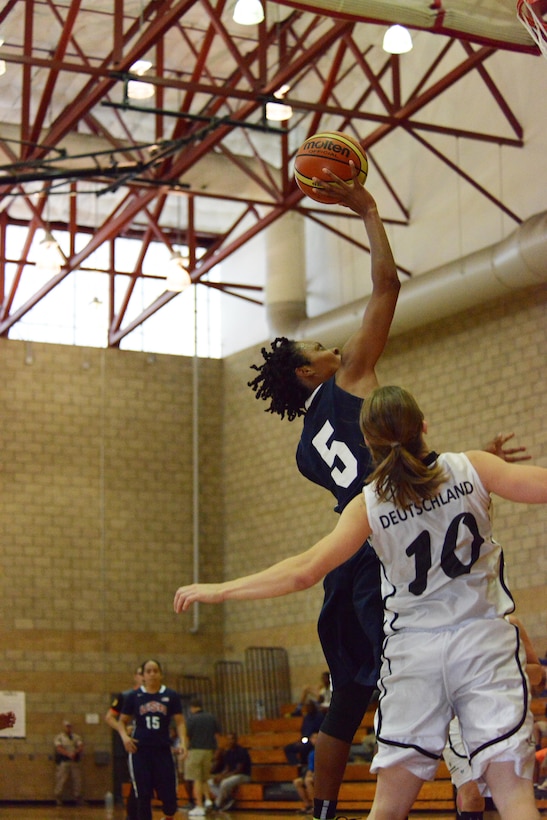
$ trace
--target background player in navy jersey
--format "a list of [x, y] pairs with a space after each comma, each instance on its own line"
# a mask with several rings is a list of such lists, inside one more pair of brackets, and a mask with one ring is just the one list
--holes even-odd
[[[180, 740], [184, 743], [184, 722], [180, 697], [176, 691], [162, 685], [162, 670], [159, 661], [149, 659], [142, 665], [144, 685], [126, 695], [117, 727], [125, 748], [129, 755], [129, 768], [137, 800], [139, 820], [152, 820], [151, 801], [155, 790], [163, 805], [165, 820], [172, 820], [177, 810], [177, 777], [170, 744], [170, 725], [174, 720]], [[132, 737], [127, 732], [127, 727], [131, 722], [135, 723]]]
[[[118, 721], [123, 708], [124, 700], [130, 692], [139, 688], [143, 683], [142, 667], [140, 666], [135, 669], [133, 687], [115, 695], [105, 716], [105, 721], [114, 732], [113, 741], [113, 791], [115, 803], [123, 803], [122, 790], [122, 784], [128, 779], [127, 755], [118, 731]], [[126, 820], [138, 820], [136, 797], [131, 783], [126, 805], [127, 813]]]
[[475, 779], [484, 776], [502, 820], [539, 820], [532, 785], [534, 750], [532, 734], [533, 718], [528, 707], [528, 683], [524, 669], [526, 660], [518, 629], [503, 617], [515, 607], [505, 582], [502, 550], [492, 537], [490, 492], [522, 503], [547, 503], [547, 469], [509, 464], [483, 451], [437, 454], [429, 450], [423, 436], [427, 429], [422, 412], [411, 395], [398, 387], [377, 387], [363, 404], [361, 426], [376, 467], [362, 493], [345, 507], [334, 530], [310, 549], [255, 574], [218, 584], [197, 584], [178, 588], [173, 606], [178, 613], [197, 601], [212, 603], [273, 597], [308, 588], [357, 551], [369, 535], [382, 566], [382, 593], [385, 604], [383, 660], [379, 684], [381, 694], [376, 715], [377, 752], [370, 770], [379, 774], [370, 820], [404, 820], [425, 781], [433, 779], [443, 751], [453, 711], [458, 717]]
[[[370, 243], [372, 290], [361, 325], [341, 349], [326, 350], [319, 342], [300, 342], [281, 337], [272, 342], [271, 350], [262, 349], [264, 363], [252, 366], [259, 374], [249, 383], [258, 398], [270, 401], [268, 411], [292, 420], [304, 415], [302, 434], [297, 451], [297, 467], [307, 478], [331, 491], [337, 501], [336, 511], [341, 512], [350, 500], [359, 493], [372, 468], [370, 454], [363, 445], [359, 422], [362, 401], [378, 383], [375, 368], [385, 346], [395, 309], [400, 286], [390, 246], [373, 197], [355, 178], [351, 183], [336, 182], [341, 202], [362, 217]], [[375, 553], [366, 543], [361, 550], [343, 565], [330, 572], [324, 580], [324, 600], [318, 623], [318, 634], [331, 675], [333, 690], [332, 701], [316, 743], [314, 817], [318, 820], [335, 818], [338, 795], [351, 745], [376, 686], [383, 633], [382, 626], [383, 608], [380, 593], [379, 565]], [[488, 447], [503, 458], [511, 459], [524, 448], [502, 450], [510, 437], [500, 434]]]

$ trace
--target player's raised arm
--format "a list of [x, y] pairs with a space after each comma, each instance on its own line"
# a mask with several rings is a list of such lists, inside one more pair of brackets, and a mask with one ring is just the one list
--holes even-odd
[[206, 584], [202, 583], [179, 587], [174, 597], [174, 610], [178, 613], [185, 611], [195, 602], [210, 603], [221, 603], [228, 600], [253, 600], [278, 597], [309, 588], [321, 580], [331, 570], [344, 562], [360, 548], [371, 532], [362, 495], [353, 499], [344, 510], [332, 532], [306, 551], [279, 562], [264, 570], [226, 582]]
[[400, 288], [397, 270], [387, 235], [374, 198], [366, 188], [358, 182], [356, 169], [353, 178], [350, 182], [337, 181], [338, 192], [341, 198], [340, 203], [350, 208], [363, 219], [370, 246], [372, 292], [364, 313], [360, 328], [350, 337], [343, 347], [341, 365], [336, 376], [337, 384], [347, 391], [365, 397], [377, 384], [375, 367], [385, 347], [394, 313]]
[[496, 494], [503, 498], [516, 502], [531, 504], [547, 503], [547, 469], [535, 466], [510, 463], [491, 454], [483, 451], [469, 451], [467, 456], [477, 471], [483, 484], [488, 491]]

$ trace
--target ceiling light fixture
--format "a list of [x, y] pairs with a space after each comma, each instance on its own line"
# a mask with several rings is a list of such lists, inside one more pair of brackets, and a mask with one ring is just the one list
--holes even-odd
[[181, 292], [185, 290], [192, 284], [190, 275], [186, 267], [187, 261], [180, 253], [174, 252], [171, 256], [168, 267], [166, 279], [166, 290], [174, 292]]
[[38, 257], [36, 263], [37, 270], [54, 274], [59, 273], [62, 265], [62, 260], [60, 248], [58, 243], [49, 230], [45, 230], [44, 237], [40, 242], [38, 248]]
[[386, 32], [383, 39], [383, 50], [392, 54], [400, 54], [409, 52], [414, 47], [410, 33], [406, 27], [399, 25], [392, 25]]
[[[270, 121], [285, 121], [291, 118], [293, 114], [293, 110], [291, 106], [285, 103], [267, 102], [266, 105], [266, 118]], [[282, 100], [290, 89], [290, 86], [285, 84], [273, 94], [275, 99]]]
[[[155, 88], [153, 84], [134, 80], [129, 80], [127, 84], [127, 94], [128, 98], [138, 100], [147, 99], [153, 96], [155, 92]], [[152, 62], [145, 60], [138, 60], [130, 67], [130, 72], [139, 76], [144, 76], [147, 71], [152, 67]]]
[[233, 21], [241, 25], [254, 25], [260, 23], [264, 20], [264, 10], [260, 0], [237, 0], [233, 14]]

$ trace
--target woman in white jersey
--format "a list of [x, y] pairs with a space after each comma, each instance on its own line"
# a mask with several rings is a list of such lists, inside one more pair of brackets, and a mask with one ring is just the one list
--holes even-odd
[[385, 636], [376, 729], [378, 750], [370, 770], [378, 773], [376, 793], [369, 820], [405, 819], [424, 781], [433, 779], [447, 739], [448, 725], [454, 712], [459, 719], [474, 778], [485, 778], [502, 820], [538, 820], [532, 784], [534, 753], [524, 654], [517, 629], [503, 618], [514, 606], [504, 579], [503, 552], [491, 535], [490, 492], [520, 503], [547, 503], [547, 469], [510, 464], [482, 451], [437, 454], [429, 450], [424, 438], [427, 428], [422, 412], [409, 392], [389, 385], [375, 389], [362, 405], [361, 426], [376, 466], [363, 493], [346, 507], [333, 531], [307, 551], [250, 576], [218, 584], [198, 584], [178, 588], [174, 603], [175, 612], [186, 610], [194, 601], [213, 602], [274, 597], [310, 587], [336, 566], [349, 558], [369, 536], [382, 565], [382, 588], [385, 610]]

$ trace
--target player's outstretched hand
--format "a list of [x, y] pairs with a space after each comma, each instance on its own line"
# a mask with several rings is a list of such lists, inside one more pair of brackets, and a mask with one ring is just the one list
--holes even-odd
[[187, 610], [191, 604], [196, 602], [213, 603], [219, 603], [224, 600], [223, 593], [223, 584], [198, 584], [200, 583], [180, 587], [175, 594], [174, 603], [174, 609], [177, 614]]
[[351, 159], [350, 164], [352, 172], [352, 178], [348, 181], [344, 181], [329, 169], [324, 167], [323, 172], [333, 181], [327, 182], [323, 181], [317, 178], [313, 178], [313, 186], [331, 193], [335, 190], [340, 199], [339, 204], [349, 208], [362, 217], [368, 210], [372, 208], [376, 209], [376, 202], [370, 193], [358, 179], [359, 171]]
[[483, 447], [484, 450], [497, 456], [509, 463], [531, 460], [531, 456], [526, 452], [527, 448], [524, 446], [510, 448], [506, 448], [504, 445], [515, 436], [514, 432], [505, 434], [500, 433]]

